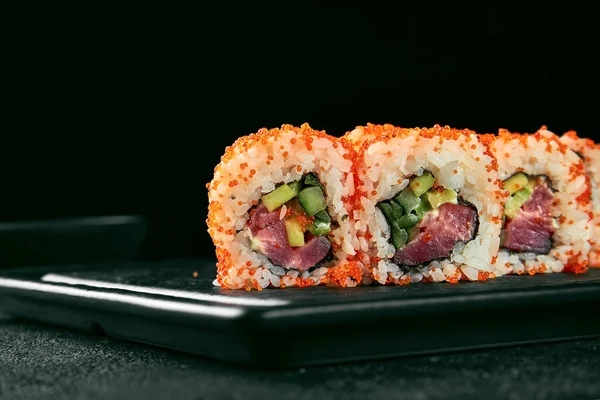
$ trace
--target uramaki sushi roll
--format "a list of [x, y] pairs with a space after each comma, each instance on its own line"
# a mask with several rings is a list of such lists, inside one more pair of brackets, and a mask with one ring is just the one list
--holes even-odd
[[232, 146], [228, 147], [214, 171], [214, 178], [207, 186], [209, 193], [208, 231], [216, 247], [217, 263], [217, 284], [225, 288], [238, 289], [260, 289], [268, 287], [312, 286], [326, 283], [344, 286], [356, 286], [362, 279], [361, 263], [354, 260], [357, 246], [351, 215], [354, 191], [353, 165], [355, 152], [345, 141], [313, 129], [306, 123], [300, 127], [284, 125], [279, 129], [261, 129], [257, 133], [239, 138]]
[[600, 145], [596, 143], [591, 139], [579, 137], [575, 131], [569, 131], [561, 136], [560, 140], [579, 155], [583, 159], [587, 173], [591, 181], [591, 196], [592, 202], [593, 220], [590, 238], [591, 247], [590, 258], [590, 265], [594, 267], [600, 267], [600, 173]]
[[501, 128], [498, 135], [485, 135], [483, 140], [488, 142], [498, 161], [500, 178], [503, 182], [503, 186], [510, 194], [505, 205], [501, 239], [501, 246], [496, 263], [498, 268], [504, 268], [507, 273], [528, 274], [568, 271], [579, 273], [587, 271], [590, 248], [591, 220], [590, 181], [586, 174], [583, 162], [578, 155], [561, 142], [557, 136], [543, 127], [534, 134], [517, 134]]
[[405, 129], [387, 125], [368, 124], [344, 135], [357, 146], [359, 153], [356, 164], [357, 178], [357, 202], [355, 216], [362, 261], [369, 266], [373, 278], [381, 284], [432, 281], [486, 280], [499, 274], [493, 263], [498, 251], [504, 196], [498, 177], [496, 160], [485, 144], [480, 142], [475, 132], [444, 127]]

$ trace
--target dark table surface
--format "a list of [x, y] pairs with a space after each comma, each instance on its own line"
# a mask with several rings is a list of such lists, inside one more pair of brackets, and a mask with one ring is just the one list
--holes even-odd
[[305, 368], [282, 371], [261, 371], [221, 363], [195, 356], [125, 341], [0, 317], [0, 399], [99, 399], [257, 399], [361, 399], [368, 398], [447, 399], [452, 398], [505, 399], [600, 399], [600, 339], [447, 354]]

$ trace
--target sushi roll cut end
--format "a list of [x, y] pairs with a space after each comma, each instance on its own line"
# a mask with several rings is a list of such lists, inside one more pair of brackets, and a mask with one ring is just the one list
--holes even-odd
[[347, 286], [355, 286], [361, 283], [363, 274], [360, 262], [356, 260], [356, 241], [352, 221], [354, 151], [341, 140], [304, 124], [300, 127], [285, 125], [280, 129], [261, 129], [257, 133], [242, 137], [226, 150], [215, 170], [215, 176], [207, 186], [209, 193], [208, 231], [216, 247], [217, 262], [217, 283], [222, 287], [236, 289], [262, 289], [268, 287], [312, 286], [324, 284]]

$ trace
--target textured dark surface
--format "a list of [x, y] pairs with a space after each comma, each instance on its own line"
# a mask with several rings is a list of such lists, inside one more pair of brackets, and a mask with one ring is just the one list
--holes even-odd
[[[566, 274], [549, 274], [503, 277], [483, 282], [463, 282], [459, 284], [416, 284], [400, 286], [367, 286], [349, 289], [323, 287], [274, 289], [256, 292], [224, 290], [213, 286], [214, 260], [173, 260], [153, 263], [141, 262], [109, 264], [95, 267], [76, 265], [60, 267], [16, 268], [0, 272], [0, 310], [32, 320], [95, 332], [104, 332], [111, 336], [149, 343], [236, 363], [275, 368], [326, 364], [335, 361], [355, 361], [402, 355], [428, 354], [511, 344], [538, 343], [566, 339], [600, 337], [600, 320], [588, 318], [600, 308], [600, 269], [582, 275]], [[303, 338], [320, 338], [308, 347]], [[371, 340], [373, 344], [356, 346]], [[198, 277], [193, 277], [194, 270], [199, 270]]]
[[163, 399], [360, 399], [367, 398], [447, 399], [451, 398], [520, 399], [600, 399], [600, 340], [581, 341], [422, 357], [401, 358], [376, 362], [345, 364], [275, 372], [242, 368], [172, 351], [66, 330], [0, 318], [0, 399], [94, 399], [99, 398], [122, 399]]

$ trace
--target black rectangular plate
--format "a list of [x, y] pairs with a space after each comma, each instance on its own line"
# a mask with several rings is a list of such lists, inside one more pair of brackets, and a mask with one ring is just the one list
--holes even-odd
[[0, 310], [22, 318], [94, 332], [189, 352], [226, 361], [272, 368], [288, 367], [416, 354], [595, 337], [600, 335], [600, 319], [595, 317], [600, 309], [600, 268], [583, 275], [563, 274], [546, 274], [534, 276], [509, 276], [483, 282], [462, 282], [458, 284], [413, 284], [405, 286], [334, 288], [327, 287], [268, 289], [258, 292], [224, 290], [212, 285], [215, 269], [213, 260], [181, 260], [168, 262], [111, 264], [94, 267], [84, 266], [9, 269], [0, 271]]

